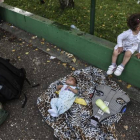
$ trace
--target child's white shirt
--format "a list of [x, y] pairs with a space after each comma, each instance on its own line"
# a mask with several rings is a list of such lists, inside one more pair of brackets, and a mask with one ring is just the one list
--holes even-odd
[[[76, 96], [76, 94], [74, 94], [71, 90], [67, 89], [67, 86], [69, 85], [63, 85], [63, 86], [60, 91], [59, 94], [59, 98], [53, 98], [51, 101], [51, 108], [57, 112], [57, 115], [63, 114], [64, 112], [71, 108], [72, 105], [75, 100]], [[70, 86], [71, 88], [76, 89], [76, 86]]]
[[133, 33], [131, 29], [130, 29], [126, 31], [125, 31], [118, 36], [117, 39], [117, 45], [114, 47], [122, 47], [132, 49], [130, 48], [135, 48], [137, 51], [137, 48], [140, 54], [140, 48], [138, 48], [138, 44], [140, 43], [140, 31], [137, 35], [133, 35]]
[[[71, 90], [67, 89], [67, 86], [69, 85], [63, 85], [63, 86], [60, 91], [59, 94], [59, 98], [62, 98], [66, 100], [69, 99], [73, 98], [75, 95]], [[70, 86], [71, 88], [76, 89], [76, 86]]]

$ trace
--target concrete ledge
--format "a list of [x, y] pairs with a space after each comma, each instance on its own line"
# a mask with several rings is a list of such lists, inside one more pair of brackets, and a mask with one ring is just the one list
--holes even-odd
[[[115, 44], [108, 41], [86, 33], [79, 31], [75, 30], [71, 30], [70, 27], [63, 26], [57, 23], [41, 17], [14, 7], [9, 6], [5, 4], [1, 4], [0, 11], [0, 17], [4, 20], [15, 25], [16, 26], [28, 32], [44, 38], [48, 41], [56, 45], [60, 48], [71, 53], [72, 53], [79, 58], [95, 66], [104, 70], [108, 70], [107, 69], [111, 62], [111, 59], [113, 48]], [[119, 78], [135, 86], [140, 88], [140, 60], [139, 60], [133, 56], [129, 63], [126, 67], [123, 73]], [[118, 60], [118, 65], [122, 60], [123, 54], [121, 54]]]

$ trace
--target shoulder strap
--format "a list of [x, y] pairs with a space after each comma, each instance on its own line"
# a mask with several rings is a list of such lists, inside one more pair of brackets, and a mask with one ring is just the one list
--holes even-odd
[[22, 108], [24, 108], [27, 102], [27, 97], [25, 93], [24, 94], [25, 99], [23, 105], [22, 103]]
[[28, 79], [27, 78], [25, 79], [28, 84], [33, 88], [39, 86], [40, 86], [40, 84], [32, 85]]

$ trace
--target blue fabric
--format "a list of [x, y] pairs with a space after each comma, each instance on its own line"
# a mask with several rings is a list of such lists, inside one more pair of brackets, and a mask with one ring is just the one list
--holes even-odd
[[[67, 89], [66, 90], [67, 85], [64, 85], [60, 91], [59, 94], [59, 98], [53, 98], [51, 101], [51, 105], [52, 109], [54, 109], [58, 114], [58, 115], [62, 114], [68, 110], [68, 108], [69, 110], [75, 100], [76, 96], [73, 92]], [[74, 89], [77, 87], [71, 86], [70, 87]]]

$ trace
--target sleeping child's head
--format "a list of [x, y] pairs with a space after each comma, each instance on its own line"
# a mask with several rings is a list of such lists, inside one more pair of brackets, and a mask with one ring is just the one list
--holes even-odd
[[76, 86], [77, 85], [77, 81], [75, 77], [71, 76], [68, 76], [66, 79], [66, 84], [72, 86]]

